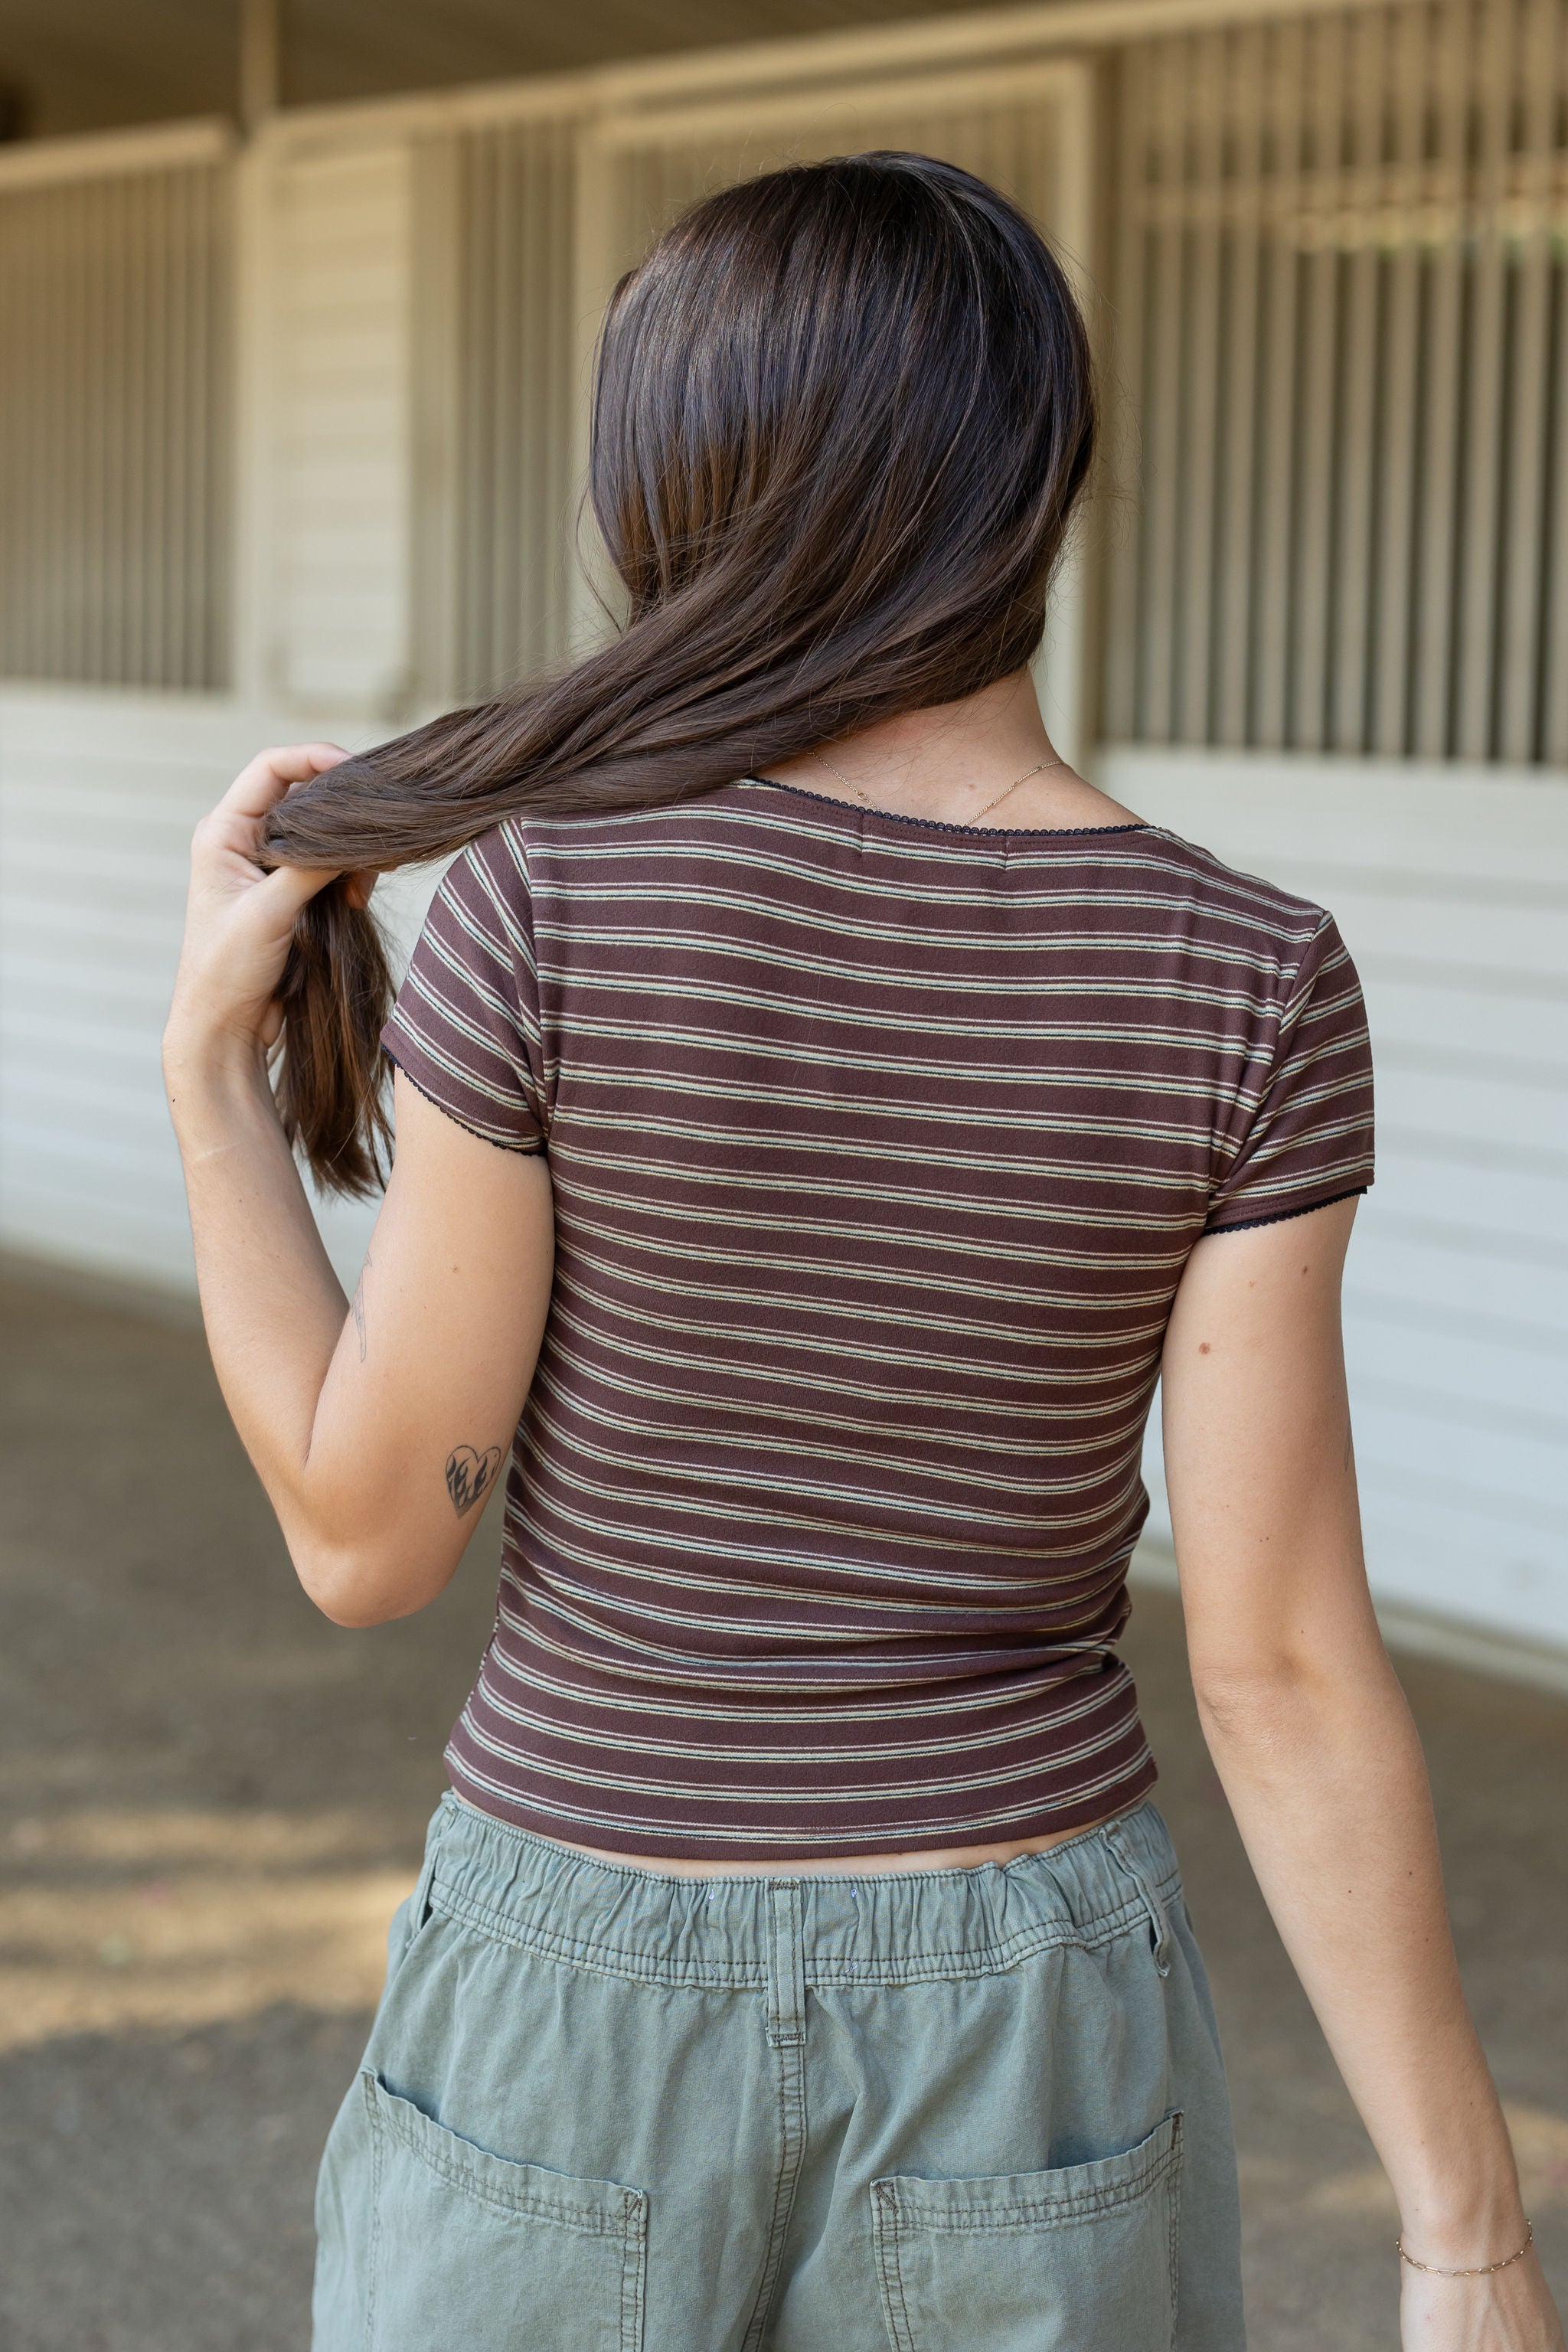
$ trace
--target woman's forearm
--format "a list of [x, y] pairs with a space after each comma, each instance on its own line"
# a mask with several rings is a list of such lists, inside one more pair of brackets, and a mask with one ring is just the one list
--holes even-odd
[[1374, 1633], [1359, 1654], [1199, 1682], [1198, 1699], [1211, 1753], [1269, 1909], [1396, 2193], [1406, 2245], [1425, 2261], [1456, 2266], [1487, 2263], [1510, 2252], [1524, 2231], [1516, 2169], [1499, 2102], [1463, 1997], [1447, 1920], [1427, 1777], [1409, 1708]]
[[287, 1528], [309, 1460], [315, 1412], [347, 1313], [347, 1302], [324, 1250], [297, 1166], [287, 1144], [260, 1055], [172, 1032], [165, 1044], [165, 1074], [173, 1118], [184, 1166], [202, 1308], [216, 1375], [237, 1430]]

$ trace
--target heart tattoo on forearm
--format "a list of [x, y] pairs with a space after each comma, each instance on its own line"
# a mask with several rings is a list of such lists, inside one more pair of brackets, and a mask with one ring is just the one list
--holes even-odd
[[466, 1444], [455, 1448], [447, 1458], [445, 1468], [446, 1484], [454, 1507], [459, 1517], [467, 1514], [487, 1495], [498, 1474], [502, 1459], [501, 1449], [495, 1445], [482, 1452]]

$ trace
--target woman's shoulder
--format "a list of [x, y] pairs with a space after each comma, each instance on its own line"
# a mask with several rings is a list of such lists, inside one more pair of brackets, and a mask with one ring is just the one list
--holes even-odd
[[1239, 930], [1252, 929], [1282, 945], [1304, 948], [1333, 923], [1331, 914], [1319, 903], [1270, 878], [1228, 862], [1213, 850], [1164, 825], [1145, 823], [1138, 836], [1138, 854], [1152, 867], [1167, 877], [1195, 909]]

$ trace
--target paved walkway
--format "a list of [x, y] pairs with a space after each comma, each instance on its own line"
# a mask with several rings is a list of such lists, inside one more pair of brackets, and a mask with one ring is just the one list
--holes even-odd
[[[0, 2343], [7, 2352], [304, 2352], [313, 2173], [319, 2146], [362, 2046], [390, 1911], [413, 1877], [426, 1816], [441, 1785], [437, 1754], [489, 1626], [493, 1528], [442, 1603], [417, 1619], [367, 1633], [333, 1629], [305, 1602], [216, 1395], [198, 1335], [182, 1326], [16, 1284], [2, 1289], [4, 1412], [0, 1425]], [[1245, 2173], [1252, 2352], [1394, 2352], [1396, 2284], [1387, 2191], [1258, 1900], [1195, 1727], [1173, 1600], [1143, 1594], [1130, 1646], [1226, 2037]], [[1466, 1976], [1521, 2144], [1537, 2231], [1562, 2300], [1568, 2289], [1568, 1703], [1415, 1662], [1404, 1669], [1432, 1762]]]

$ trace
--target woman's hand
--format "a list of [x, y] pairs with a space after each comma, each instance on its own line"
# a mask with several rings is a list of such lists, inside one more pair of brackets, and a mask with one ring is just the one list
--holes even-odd
[[[1519, 2262], [1489, 2275], [1455, 2278], [1433, 2275], [1402, 2263], [1401, 2334], [1405, 2352], [1563, 2352], [1563, 2334], [1533, 2246]], [[1473, 2257], [1473, 2248], [1453, 2256], [1455, 2264]], [[1447, 2259], [1440, 2252], [1432, 2259]]]
[[[335, 876], [328, 870], [282, 866], [268, 871], [259, 861], [266, 814], [292, 786], [310, 780], [349, 756], [340, 746], [315, 743], [265, 750], [248, 763], [194, 834], [185, 928], [165, 1038], [165, 1058], [184, 1059], [190, 1050], [234, 1049], [244, 1059], [258, 1061], [279, 1034], [282, 1014], [278, 992], [299, 912]], [[374, 877], [356, 874], [350, 883], [354, 904], [366, 904]]]

